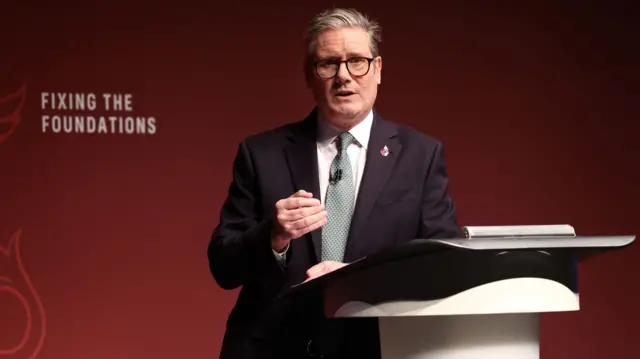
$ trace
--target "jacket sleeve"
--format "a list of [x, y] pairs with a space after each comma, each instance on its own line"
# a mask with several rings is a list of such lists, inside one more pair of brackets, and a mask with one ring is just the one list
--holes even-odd
[[239, 145], [233, 166], [232, 182], [229, 187], [227, 197], [221, 209], [219, 223], [213, 231], [208, 248], [208, 257], [210, 270], [218, 285], [225, 289], [234, 289], [250, 282], [281, 274], [283, 269], [274, 256], [271, 245], [271, 233], [274, 227], [273, 221], [269, 218], [264, 218], [259, 197], [259, 190], [250, 153], [245, 141]]
[[441, 143], [438, 143], [431, 157], [431, 163], [424, 183], [422, 207], [422, 224], [420, 228], [419, 238], [459, 238], [461, 234], [460, 228], [458, 223], [455, 204], [449, 194], [449, 180], [445, 163], [443, 148]]

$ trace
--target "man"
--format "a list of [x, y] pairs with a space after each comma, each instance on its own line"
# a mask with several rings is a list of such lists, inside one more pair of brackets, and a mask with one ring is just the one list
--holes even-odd
[[373, 108], [381, 78], [382, 60], [378, 51], [380, 27], [355, 10], [333, 9], [315, 16], [308, 33], [308, 54], [304, 62], [306, 80], [318, 105], [304, 120], [249, 137], [240, 144], [233, 168], [233, 179], [208, 251], [211, 272], [219, 285], [226, 289], [243, 288], [229, 318], [220, 358], [379, 358], [377, 321], [366, 319], [352, 321], [328, 320], [323, 317], [322, 298], [317, 295], [301, 298], [277, 299], [280, 293], [293, 285], [337, 269], [354, 260], [416, 238], [450, 238], [460, 236], [454, 204], [448, 195], [448, 182], [441, 144], [434, 139], [403, 126], [384, 120]]

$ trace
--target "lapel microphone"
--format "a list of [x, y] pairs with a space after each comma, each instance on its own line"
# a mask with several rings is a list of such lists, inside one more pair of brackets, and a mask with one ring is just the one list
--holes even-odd
[[335, 185], [342, 177], [342, 171], [341, 169], [337, 169], [335, 172], [335, 174], [330, 174], [329, 180], [330, 184]]

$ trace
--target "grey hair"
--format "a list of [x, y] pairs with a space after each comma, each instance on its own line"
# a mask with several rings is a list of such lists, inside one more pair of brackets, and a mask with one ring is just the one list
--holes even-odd
[[374, 57], [379, 56], [379, 44], [381, 41], [381, 28], [379, 23], [354, 9], [336, 8], [332, 8], [321, 12], [315, 16], [311, 22], [306, 35], [306, 58], [309, 59], [315, 48], [317, 37], [323, 32], [327, 30], [348, 27], [359, 27], [368, 32], [371, 52]]

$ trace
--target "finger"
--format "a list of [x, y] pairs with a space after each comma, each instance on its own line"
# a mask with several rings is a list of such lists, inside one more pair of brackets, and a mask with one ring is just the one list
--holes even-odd
[[339, 269], [346, 265], [345, 263], [336, 261], [325, 261], [328, 273]]
[[300, 197], [311, 198], [313, 197], [312, 193], [308, 192], [304, 190], [300, 190], [298, 191], [289, 197], [289, 198]]
[[313, 267], [306, 271], [306, 275], [307, 279], [315, 278], [317, 270]]
[[289, 210], [304, 207], [310, 207], [320, 205], [320, 201], [315, 198], [296, 197], [294, 198], [289, 198], [282, 200], [278, 202], [281, 207], [280, 208]]
[[[306, 207], [289, 210], [279, 208], [277, 211], [277, 220], [282, 227], [286, 227], [290, 229], [295, 229], [300, 227], [300, 225], [294, 225], [292, 223], [317, 214], [325, 210], [323, 205], [316, 205], [318, 206]], [[309, 225], [306, 224], [302, 226]]]
[[291, 210], [287, 210], [281, 213], [280, 218], [284, 221], [296, 221], [316, 214], [324, 210], [324, 205], [320, 204], [320, 205], [309, 207], [304, 207], [296, 209]]
[[308, 278], [314, 278], [319, 276], [325, 273], [326, 271], [326, 267], [324, 263], [320, 263], [313, 266], [307, 270], [306, 274]]
[[292, 236], [293, 240], [301, 237], [306, 234], [324, 226], [327, 222], [327, 217], [323, 216], [319, 221], [315, 222], [308, 226], [300, 229], [291, 231]]
[[290, 222], [284, 225], [289, 229], [296, 230], [305, 228], [323, 219], [323, 218], [327, 218], [327, 213], [324, 209], [312, 215]]

